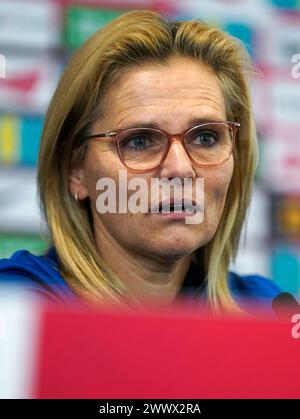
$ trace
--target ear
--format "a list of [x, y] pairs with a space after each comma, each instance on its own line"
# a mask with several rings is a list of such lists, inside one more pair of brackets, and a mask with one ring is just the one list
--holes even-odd
[[68, 181], [70, 193], [75, 197], [77, 194], [78, 200], [83, 200], [87, 198], [88, 196], [88, 190], [84, 181], [84, 170], [82, 167], [72, 168], [71, 170], [68, 177]]

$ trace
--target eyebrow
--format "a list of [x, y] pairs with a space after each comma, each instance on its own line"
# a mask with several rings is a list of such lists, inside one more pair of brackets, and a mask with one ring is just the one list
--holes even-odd
[[[123, 128], [124, 127], [117, 128], [116, 130], [122, 129], [137, 128], [149, 128], [162, 129], [158, 123], [154, 122], [144, 122], [138, 121], [127, 125]], [[210, 117], [202, 118], [194, 118], [188, 121], [188, 127], [193, 126], [199, 125], [203, 123], [221, 121], [225, 121], [225, 119], [219, 117], [213, 116], [215, 117], [211, 116]]]

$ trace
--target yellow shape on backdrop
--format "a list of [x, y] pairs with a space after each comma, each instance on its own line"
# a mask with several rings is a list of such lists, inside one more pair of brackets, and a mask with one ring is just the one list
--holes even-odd
[[20, 157], [20, 120], [18, 117], [11, 115], [2, 115], [0, 118], [0, 162], [6, 164], [10, 164], [19, 162]]

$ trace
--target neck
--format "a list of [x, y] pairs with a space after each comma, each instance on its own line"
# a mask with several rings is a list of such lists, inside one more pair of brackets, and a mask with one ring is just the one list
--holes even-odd
[[96, 228], [95, 232], [95, 236], [98, 252], [103, 260], [125, 285], [128, 291], [129, 296], [136, 300], [144, 306], [157, 306], [169, 304], [175, 299], [181, 287], [190, 265], [192, 258], [190, 254], [179, 259], [171, 259], [155, 257], [151, 258], [125, 248], [110, 237], [100, 228]]

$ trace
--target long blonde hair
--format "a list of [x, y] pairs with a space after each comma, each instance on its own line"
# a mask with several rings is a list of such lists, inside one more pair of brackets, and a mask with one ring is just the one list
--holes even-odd
[[104, 93], [128, 66], [150, 62], [163, 64], [175, 56], [189, 57], [207, 64], [215, 72], [224, 95], [228, 120], [236, 120], [241, 124], [234, 150], [234, 170], [219, 226], [212, 240], [203, 248], [198, 249], [193, 255], [208, 277], [207, 288], [208, 303], [215, 310], [238, 311], [238, 307], [231, 294], [227, 279], [229, 262], [235, 257], [243, 224], [250, 198], [257, 157], [256, 136], [248, 84], [248, 71], [251, 67], [248, 55], [239, 41], [199, 20], [168, 22], [160, 15], [151, 11], [132, 11], [119, 17], [98, 31], [76, 51], [65, 70], [50, 104], [45, 121], [39, 155], [38, 174], [38, 183], [41, 206], [48, 224], [52, 243], [55, 247], [59, 258], [59, 271], [73, 289], [83, 300], [120, 302], [126, 297], [126, 288], [122, 282], [101, 259], [97, 251], [94, 238], [89, 198], [78, 205], [69, 192], [68, 175], [72, 163], [82, 161], [85, 150], [84, 138], [93, 123], [102, 114], [101, 104]]

